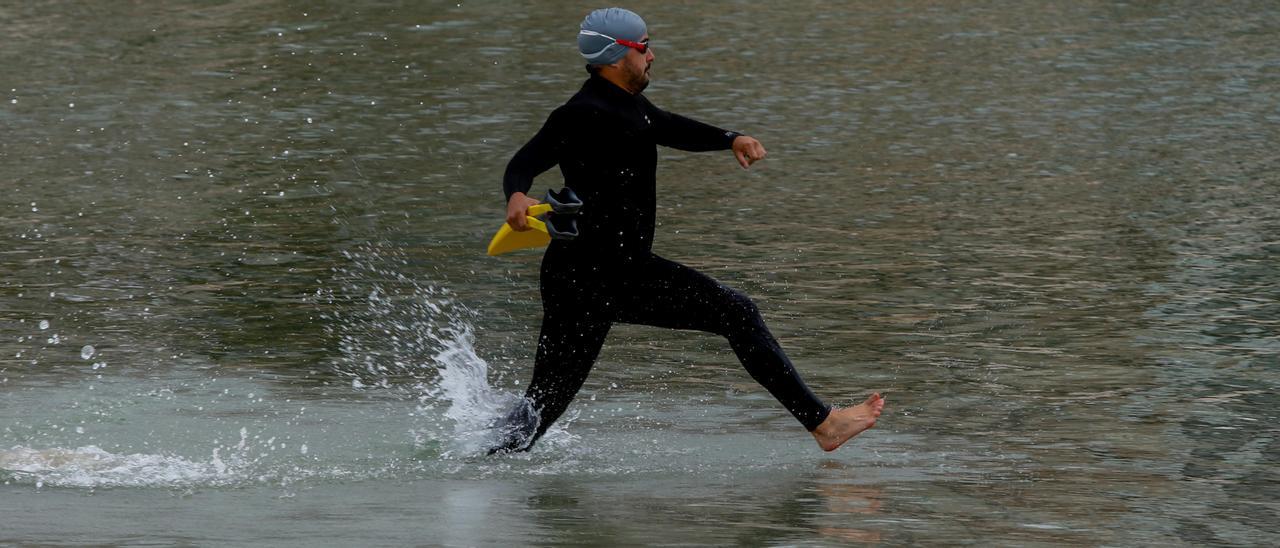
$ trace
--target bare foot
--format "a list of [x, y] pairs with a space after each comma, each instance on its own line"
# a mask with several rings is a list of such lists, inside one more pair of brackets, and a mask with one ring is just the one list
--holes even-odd
[[878, 393], [874, 393], [861, 404], [850, 407], [833, 409], [825, 420], [816, 429], [811, 432], [817, 442], [824, 451], [833, 451], [855, 436], [875, 425], [876, 420], [880, 415], [885, 404], [884, 398]]

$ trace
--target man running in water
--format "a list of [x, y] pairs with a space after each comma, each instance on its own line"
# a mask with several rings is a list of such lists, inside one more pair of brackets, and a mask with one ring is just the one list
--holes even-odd
[[528, 230], [525, 212], [538, 201], [526, 196], [536, 176], [559, 164], [565, 182], [583, 201], [576, 240], [552, 240], [542, 260], [540, 286], [544, 313], [532, 377], [524, 401], [497, 425], [502, 437], [490, 452], [526, 451], [566, 409], [586, 379], [613, 322], [712, 332], [726, 337], [745, 369], [809, 431], [823, 450], [831, 451], [875, 424], [885, 401], [875, 393], [857, 406], [832, 409], [810, 391], [766, 327], [751, 299], [692, 269], [651, 253], [656, 211], [656, 144], [687, 151], [731, 150], [744, 169], [765, 157], [766, 151], [756, 139], [661, 110], [643, 96], [654, 57], [644, 20], [629, 10], [612, 8], [592, 11], [582, 22], [577, 42], [591, 76], [567, 103], [553, 111], [537, 134], [511, 159], [504, 176], [508, 224], [518, 231]]

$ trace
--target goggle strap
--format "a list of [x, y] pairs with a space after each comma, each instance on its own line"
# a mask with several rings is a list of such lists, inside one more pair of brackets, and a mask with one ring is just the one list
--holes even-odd
[[[600, 56], [611, 46], [616, 43], [625, 47], [633, 47], [621, 40], [598, 32], [583, 29], [579, 31], [581, 35], [596, 36], [602, 37], [611, 40], [612, 42], [593, 54], [581, 53], [583, 57], [589, 60]], [[624, 41], [629, 43], [640, 44], [639, 42], [629, 41]]]

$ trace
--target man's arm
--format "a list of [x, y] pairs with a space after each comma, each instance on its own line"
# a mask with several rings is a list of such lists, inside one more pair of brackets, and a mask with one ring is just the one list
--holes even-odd
[[735, 132], [723, 129], [676, 114], [655, 108], [658, 113], [656, 127], [656, 141], [660, 145], [687, 151], [696, 152], [732, 149], [740, 165], [745, 168], [766, 156], [766, 151], [757, 139]]
[[653, 107], [656, 142], [660, 145], [692, 152], [699, 152], [731, 149], [734, 138], [739, 137], [739, 133], [722, 129], [699, 121]]
[[504, 175], [503, 184], [504, 192], [507, 198], [507, 223], [518, 231], [524, 231], [529, 229], [526, 218], [528, 208], [538, 203], [536, 199], [530, 198], [526, 194], [531, 187], [535, 177], [546, 171], [558, 163], [567, 137], [565, 127], [567, 114], [562, 107], [553, 112], [535, 136], [519, 150], [508, 164]]

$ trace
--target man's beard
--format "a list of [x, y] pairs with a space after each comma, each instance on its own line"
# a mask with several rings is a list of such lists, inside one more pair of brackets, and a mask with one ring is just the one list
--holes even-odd
[[632, 75], [631, 82], [632, 88], [635, 90], [634, 93], [638, 94], [644, 91], [649, 83], [650, 79], [647, 74], [648, 70], [648, 66], [642, 71]]

